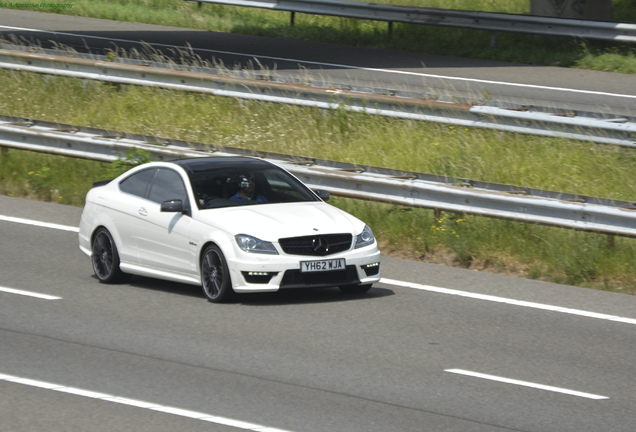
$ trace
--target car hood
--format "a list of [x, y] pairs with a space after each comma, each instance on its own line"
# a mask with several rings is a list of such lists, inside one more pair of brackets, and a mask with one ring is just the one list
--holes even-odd
[[323, 202], [305, 202], [301, 203], [269, 204], [262, 204], [204, 210], [199, 212], [197, 219], [204, 223], [232, 234], [247, 234], [257, 237], [262, 240], [276, 241], [280, 238], [318, 234], [339, 233], [348, 232], [355, 236], [363, 230], [364, 226], [363, 222], [343, 211]]

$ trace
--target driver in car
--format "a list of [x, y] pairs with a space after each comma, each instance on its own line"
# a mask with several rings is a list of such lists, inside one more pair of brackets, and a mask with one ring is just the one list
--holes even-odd
[[235, 201], [253, 201], [265, 203], [269, 201], [267, 199], [264, 195], [255, 194], [255, 185], [256, 187], [255, 179], [253, 175], [246, 175], [242, 174], [238, 176], [239, 180], [238, 184], [239, 186], [239, 191], [235, 195], [230, 198], [230, 200]]

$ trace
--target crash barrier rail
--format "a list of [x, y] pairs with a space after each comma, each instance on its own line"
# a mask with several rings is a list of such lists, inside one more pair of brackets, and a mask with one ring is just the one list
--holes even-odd
[[[300, 13], [381, 21], [389, 23], [389, 33], [394, 22], [423, 25], [461, 28], [499, 32], [508, 32], [540, 35], [572, 37], [620, 42], [636, 42], [636, 24], [581, 20], [513, 14], [425, 8], [341, 0], [186, 0], [197, 2], [200, 8], [202, 3], [208, 3], [242, 7], [259, 8], [292, 13], [290, 20], [293, 26], [295, 13]], [[493, 37], [491, 44], [495, 42]]]
[[342, 88], [338, 86], [319, 87], [297, 82], [274, 81], [282, 78], [269, 75], [259, 76], [256, 72], [241, 76], [231, 76], [233, 71], [190, 67], [121, 59], [109, 61], [103, 56], [82, 56], [78, 53], [73, 57], [0, 48], [0, 68], [135, 85], [149, 86], [221, 96], [328, 109], [340, 109], [398, 118], [441, 123], [467, 127], [478, 127], [510, 132], [566, 138], [636, 148], [636, 121], [629, 118], [598, 118], [567, 112], [541, 112], [516, 108], [510, 109], [478, 105], [474, 103], [445, 103], [392, 90], [362, 88], [357, 90], [349, 85]]
[[112, 131], [14, 117], [0, 116], [0, 146], [19, 149], [101, 161], [122, 160], [134, 150], [140, 149], [148, 152], [159, 160], [189, 157], [250, 155], [267, 159], [290, 171], [312, 188], [328, 190], [332, 194], [345, 197], [496, 218], [630, 237], [636, 237], [636, 203], [547, 191], [537, 189], [451, 178], [420, 173], [344, 163], [275, 153], [261, 152]]

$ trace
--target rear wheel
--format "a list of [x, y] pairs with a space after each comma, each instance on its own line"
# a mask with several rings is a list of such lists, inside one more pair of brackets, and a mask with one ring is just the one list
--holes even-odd
[[210, 302], [220, 303], [228, 301], [234, 296], [234, 292], [231, 286], [231, 279], [227, 263], [221, 250], [215, 245], [209, 245], [204, 251], [201, 261], [201, 273], [203, 293]]
[[107, 229], [103, 228], [99, 228], [94, 236], [92, 246], [92, 263], [95, 275], [103, 283], [114, 283], [123, 280], [126, 275], [119, 269], [120, 261], [116, 245], [111, 235]]
[[363, 284], [359, 285], [355, 284], [350, 284], [352, 285], [344, 285], [339, 287], [342, 293], [349, 294], [359, 294], [368, 292], [372, 286], [372, 284]]

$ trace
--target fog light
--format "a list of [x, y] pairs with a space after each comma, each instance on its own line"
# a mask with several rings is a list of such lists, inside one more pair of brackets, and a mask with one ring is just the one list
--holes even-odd
[[369, 264], [365, 265], [360, 266], [364, 271], [367, 276], [376, 275], [379, 273], [380, 268], [380, 264], [381, 263], [378, 262]]
[[250, 271], [246, 272], [241, 272], [244, 278], [247, 283], [262, 284], [266, 284], [279, 272], [266, 272]]

